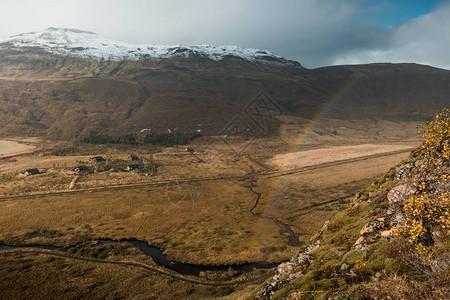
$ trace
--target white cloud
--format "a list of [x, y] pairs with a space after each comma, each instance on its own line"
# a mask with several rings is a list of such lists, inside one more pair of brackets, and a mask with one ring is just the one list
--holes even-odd
[[191, 45], [195, 44], [234, 45], [268, 49], [280, 55], [296, 59], [308, 66], [329, 63], [326, 57], [342, 48], [336, 41], [343, 41], [339, 37], [349, 32], [356, 23], [358, 28], [366, 21], [361, 17], [362, 2], [358, 0], [344, 0], [340, 1], [330, 0], [285, 0], [281, 1], [269, 0], [199, 0], [187, 1], [181, 0], [163, 1], [141, 0], [24, 0], [1, 0], [0, 5], [0, 39], [19, 33], [42, 30], [48, 27], [66, 27], [92, 31], [106, 38], [137, 44], [178, 44]]
[[350, 50], [346, 53], [335, 58], [332, 63], [337, 65], [342, 64], [356, 64], [376, 62], [412, 62], [450, 69], [450, 57], [449, 53], [450, 45], [450, 3], [435, 11], [404, 23], [387, 29], [384, 32], [383, 44], [377, 47], [353, 50]]

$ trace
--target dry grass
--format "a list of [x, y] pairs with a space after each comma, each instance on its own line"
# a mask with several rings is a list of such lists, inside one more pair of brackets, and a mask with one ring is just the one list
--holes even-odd
[[[72, 228], [76, 231], [81, 231], [86, 224], [92, 228], [92, 236], [116, 238], [135, 237], [166, 248], [169, 255], [178, 260], [196, 263], [211, 263], [222, 264], [258, 260], [279, 260], [281, 253], [269, 257], [260, 253], [261, 246], [258, 242], [261, 220], [251, 217], [249, 210], [254, 200], [252, 194], [244, 187], [240, 187], [238, 182], [219, 182], [200, 185], [175, 185], [144, 189], [128, 189], [120, 192], [112, 191], [43, 197], [27, 199], [2, 201], [0, 205], [2, 212], [0, 223], [5, 232], [14, 233], [22, 233], [37, 228], [55, 228], [70, 233], [66, 228]], [[284, 256], [290, 254], [285, 252]]]
[[27, 153], [32, 151], [35, 147], [26, 145], [25, 144], [14, 141], [0, 140], [0, 156], [4, 157], [17, 155]]
[[406, 150], [411, 149], [411, 145], [397, 145], [375, 144], [360, 144], [362, 145], [340, 146], [336, 146], [313, 150], [309, 150], [297, 152], [276, 155], [274, 158], [269, 160], [269, 163], [273, 166], [282, 169], [296, 168], [314, 165], [324, 163], [355, 158], [377, 154], [402, 150]]
[[408, 280], [407, 276], [401, 276], [394, 274], [380, 280], [376, 279], [372, 282], [361, 285], [355, 285], [352, 289], [351, 294], [355, 296], [358, 299], [449, 299], [450, 293], [447, 286], [431, 286], [426, 282], [414, 281]]
[[90, 262], [81, 262], [69, 259], [56, 257], [50, 255], [16, 254], [14, 255], [0, 255], [0, 259], [2, 280], [0, 280], [1, 297], [7, 299], [59, 299], [63, 298], [70, 299], [119, 299], [123, 298], [134, 299], [206, 299], [234, 292], [234, 288], [207, 287], [173, 280], [153, 274], [137, 268], [94, 263]]
[[[248, 261], [279, 261], [287, 258], [296, 251], [295, 247], [289, 246], [287, 233], [271, 221], [254, 218], [249, 211], [257, 198], [249, 191], [250, 181], [225, 181], [167, 185], [144, 188], [133, 188], [125, 189], [8, 200], [0, 202], [0, 225], [6, 233], [20, 234], [38, 228], [49, 228], [62, 230], [69, 234], [71, 230], [80, 231], [88, 224], [94, 237], [121, 238], [138, 238], [163, 247], [172, 258], [190, 263], [219, 264], [240, 263]], [[256, 212], [261, 215], [274, 217], [287, 224], [300, 236], [304, 243], [346, 202], [343, 200], [325, 205], [321, 203], [354, 193], [365, 186], [381, 173], [387, 171], [392, 164], [400, 159], [402, 154], [386, 158], [381, 158], [311, 171], [281, 178], [257, 178], [255, 190], [263, 194]], [[77, 188], [95, 186], [96, 182], [105, 184], [102, 179], [113, 181], [107, 173], [98, 173], [81, 177], [77, 184]], [[151, 180], [139, 174], [119, 173], [114, 179], [124, 176], [133, 180]], [[40, 176], [18, 179], [33, 186], [40, 186], [29, 182], [38, 181], [53, 175], [45, 174]], [[60, 175], [54, 178], [64, 182], [66, 190], [73, 177]], [[176, 165], [167, 165], [169, 170]], [[210, 174], [203, 170], [204, 177]], [[238, 174], [246, 174], [243, 169]]]
[[[60, 234], [53, 236], [28, 238], [22, 241], [29, 243], [65, 245], [81, 242], [80, 237], [97, 238], [136, 238], [165, 249], [168, 256], [177, 261], [201, 264], [228, 264], [259, 261], [274, 262], [290, 258], [298, 249], [289, 244], [289, 235], [272, 221], [254, 217], [249, 213], [257, 197], [250, 191], [251, 179], [196, 182], [153, 186], [4, 200], [0, 201], [0, 224], [3, 234], [0, 239], [4, 241], [18, 240], [37, 229], [55, 230]], [[228, 144], [219, 138], [202, 137], [191, 144], [195, 151], [207, 163], [199, 163], [195, 157], [183, 151], [181, 147], [163, 148], [136, 146], [106, 146], [78, 145], [76, 153], [64, 156], [50, 155], [55, 148], [63, 149], [72, 145], [47, 144], [45, 151], [4, 160], [0, 170], [0, 194], [4, 196], [67, 190], [76, 175], [70, 168], [88, 161], [93, 155], [101, 155], [114, 162], [117, 169], [120, 164], [126, 165], [126, 156], [136, 154], [146, 161], [154, 160], [157, 170], [151, 173], [106, 171], [79, 176], [73, 189], [81, 189], [105, 186], [183, 180], [191, 178], [210, 178], [248, 175], [253, 167], [258, 173], [272, 170], [269, 161], [277, 155], [285, 155], [300, 146], [295, 143], [306, 136], [295, 137], [284, 128], [280, 137], [258, 139]], [[328, 203], [329, 201], [350, 195], [364, 188], [377, 177], [406, 157], [405, 153], [318, 169], [282, 177], [255, 176], [255, 191], [263, 194], [254, 213], [275, 218], [288, 225], [305, 242], [316, 233], [323, 223], [348, 203], [345, 199]], [[203, 292], [211, 296], [218, 291], [201, 290], [151, 275], [132, 283], [119, 267], [96, 266], [89, 276], [83, 278], [95, 278], [103, 288], [87, 288], [89, 297], [109, 290], [103, 282], [117, 282], [117, 296], [129, 293], [148, 282], [155, 287], [152, 297], [163, 298], [169, 295], [176, 298], [186, 294], [198, 299]], [[302, 146], [308, 157], [299, 164], [309, 164], [320, 159], [340, 159], [400, 149], [411, 143], [399, 144], [399, 132], [380, 144], [375, 140], [366, 140], [369, 145], [355, 146], [326, 135], [315, 134], [310, 142]], [[31, 167], [50, 168], [46, 174], [26, 177], [18, 176], [18, 172]], [[34, 259], [28, 269], [37, 277], [46, 265]], [[318, 129], [324, 131], [333, 129], [331, 121]], [[69, 295], [78, 288], [72, 289], [55, 286]], [[355, 131], [362, 129], [361, 124], [351, 123]], [[4, 282], [10, 282], [18, 273], [11, 274]], [[64, 263], [75, 269], [79, 263]], [[304, 126], [296, 118], [293, 126]], [[164, 285], [167, 289], [181, 289], [173, 293], [163, 289]], [[64, 273], [69, 282], [76, 279]], [[47, 278], [55, 280], [51, 271]]]

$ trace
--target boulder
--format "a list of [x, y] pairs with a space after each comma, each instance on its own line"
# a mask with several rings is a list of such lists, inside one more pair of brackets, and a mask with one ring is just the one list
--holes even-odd
[[307, 265], [309, 265], [310, 264], [312, 260], [310, 255], [306, 254], [299, 254], [298, 256], [294, 257], [293, 258], [291, 261], [298, 266]]
[[387, 196], [390, 205], [394, 205], [395, 204], [404, 202], [408, 197], [408, 196], [413, 194], [416, 190], [415, 188], [411, 186], [406, 184], [402, 184], [397, 186], [390, 190]]
[[354, 244], [353, 247], [355, 247], [359, 245], [364, 241], [364, 237], [361, 236]]
[[410, 177], [411, 175], [411, 171], [414, 166], [413, 164], [409, 163], [407, 163], [397, 169], [395, 175], [394, 179], [398, 180], [402, 179], [406, 177]]
[[394, 231], [392, 230], [385, 230], [387, 231], [382, 231], [380, 235], [382, 236], [380, 237], [386, 238], [390, 238], [394, 236]]

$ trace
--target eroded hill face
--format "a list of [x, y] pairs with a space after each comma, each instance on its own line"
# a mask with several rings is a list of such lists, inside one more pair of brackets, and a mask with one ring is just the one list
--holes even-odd
[[[201, 126], [203, 133], [217, 135], [238, 117], [248, 126], [262, 115], [291, 115], [311, 119], [315, 119], [321, 116], [340, 119], [378, 119], [423, 121], [450, 102], [450, 72], [425, 66], [406, 64], [380, 64], [360, 66], [343, 66], [308, 70], [297, 64], [264, 54], [264, 60], [248, 59], [244, 55], [230, 54], [222, 55], [219, 59], [193, 50], [177, 52], [167, 57], [147, 57], [118, 59], [80, 56], [54, 53], [23, 40], [20, 45], [9, 41], [0, 45], [0, 134], [9, 136], [20, 135], [42, 135], [61, 138], [69, 138], [104, 133], [116, 135], [134, 132], [148, 127], [154, 131], [165, 131], [176, 128], [183, 132], [195, 132]], [[277, 111], [259, 107], [258, 116], [250, 118], [247, 109], [260, 92], [264, 92], [279, 107]], [[271, 134], [263, 129], [258, 135]], [[76, 46], [74, 52], [84, 50]]]

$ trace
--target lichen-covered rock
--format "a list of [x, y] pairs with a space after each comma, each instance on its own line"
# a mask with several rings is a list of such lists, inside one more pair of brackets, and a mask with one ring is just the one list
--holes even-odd
[[258, 292], [256, 296], [259, 299], [270, 299], [274, 292], [278, 291], [279, 290], [283, 287], [285, 286], [285, 282], [281, 281], [275, 281], [268, 284], [265, 284]]
[[291, 260], [292, 261], [298, 265], [308, 265], [310, 264], [312, 260], [311, 256], [307, 254], [302, 253], [298, 255], [293, 257]]
[[403, 165], [397, 169], [394, 178], [396, 180], [400, 180], [406, 178], [411, 177], [411, 170], [412, 170], [414, 166], [412, 163], [408, 163]]
[[389, 238], [394, 236], [394, 231], [392, 230], [386, 230], [380, 233], [381, 237], [385, 238]]
[[397, 186], [390, 190], [387, 196], [390, 205], [392, 205], [398, 203], [402, 203], [407, 199], [409, 195], [413, 194], [416, 190], [413, 186], [405, 184], [403, 184]]
[[362, 244], [359, 244], [353, 247], [354, 250], [363, 251], [367, 249], [367, 246]]
[[296, 266], [295, 264], [289, 261], [288, 262], [284, 262], [279, 265], [277, 270], [278, 272], [273, 278], [274, 280], [278, 280], [282, 279], [288, 274], [292, 272]]
[[379, 219], [372, 221], [371, 221], [364, 225], [360, 232], [360, 236], [361, 235], [372, 233], [376, 231], [381, 228], [384, 228], [385, 224], [384, 219], [383, 217], [381, 222], [380, 219]]
[[[389, 240], [395, 236], [395, 230], [404, 226], [404, 216], [401, 210], [401, 203], [394, 201], [386, 211], [384, 217], [380, 217], [365, 224], [360, 231], [360, 237], [355, 242], [351, 248], [355, 250], [366, 250], [368, 245], [378, 242], [380, 240]], [[399, 194], [402, 197], [413, 190], [412, 186], [402, 185], [391, 189], [393, 197], [398, 197]]]
[[362, 237], [359, 237], [357, 241], [354, 243], [353, 247], [355, 247], [359, 245], [364, 241], [364, 237], [360, 236]]
[[313, 258], [310, 254], [311, 252], [319, 247], [322, 236], [330, 221], [326, 221], [319, 233], [317, 237], [311, 241], [306, 249], [302, 252], [298, 252], [288, 261], [282, 263], [278, 266], [277, 273], [273, 277], [271, 281], [266, 282], [262, 288], [258, 292], [256, 296], [259, 299], [270, 299], [273, 294], [285, 286], [287, 283], [300, 277], [304, 274], [299, 270], [295, 271], [297, 269], [303, 269], [299, 267], [304, 267], [308, 266], [313, 263]]
[[340, 270], [342, 271], [346, 271], [349, 267], [349, 265], [344, 263], [344, 264], [341, 265]]

